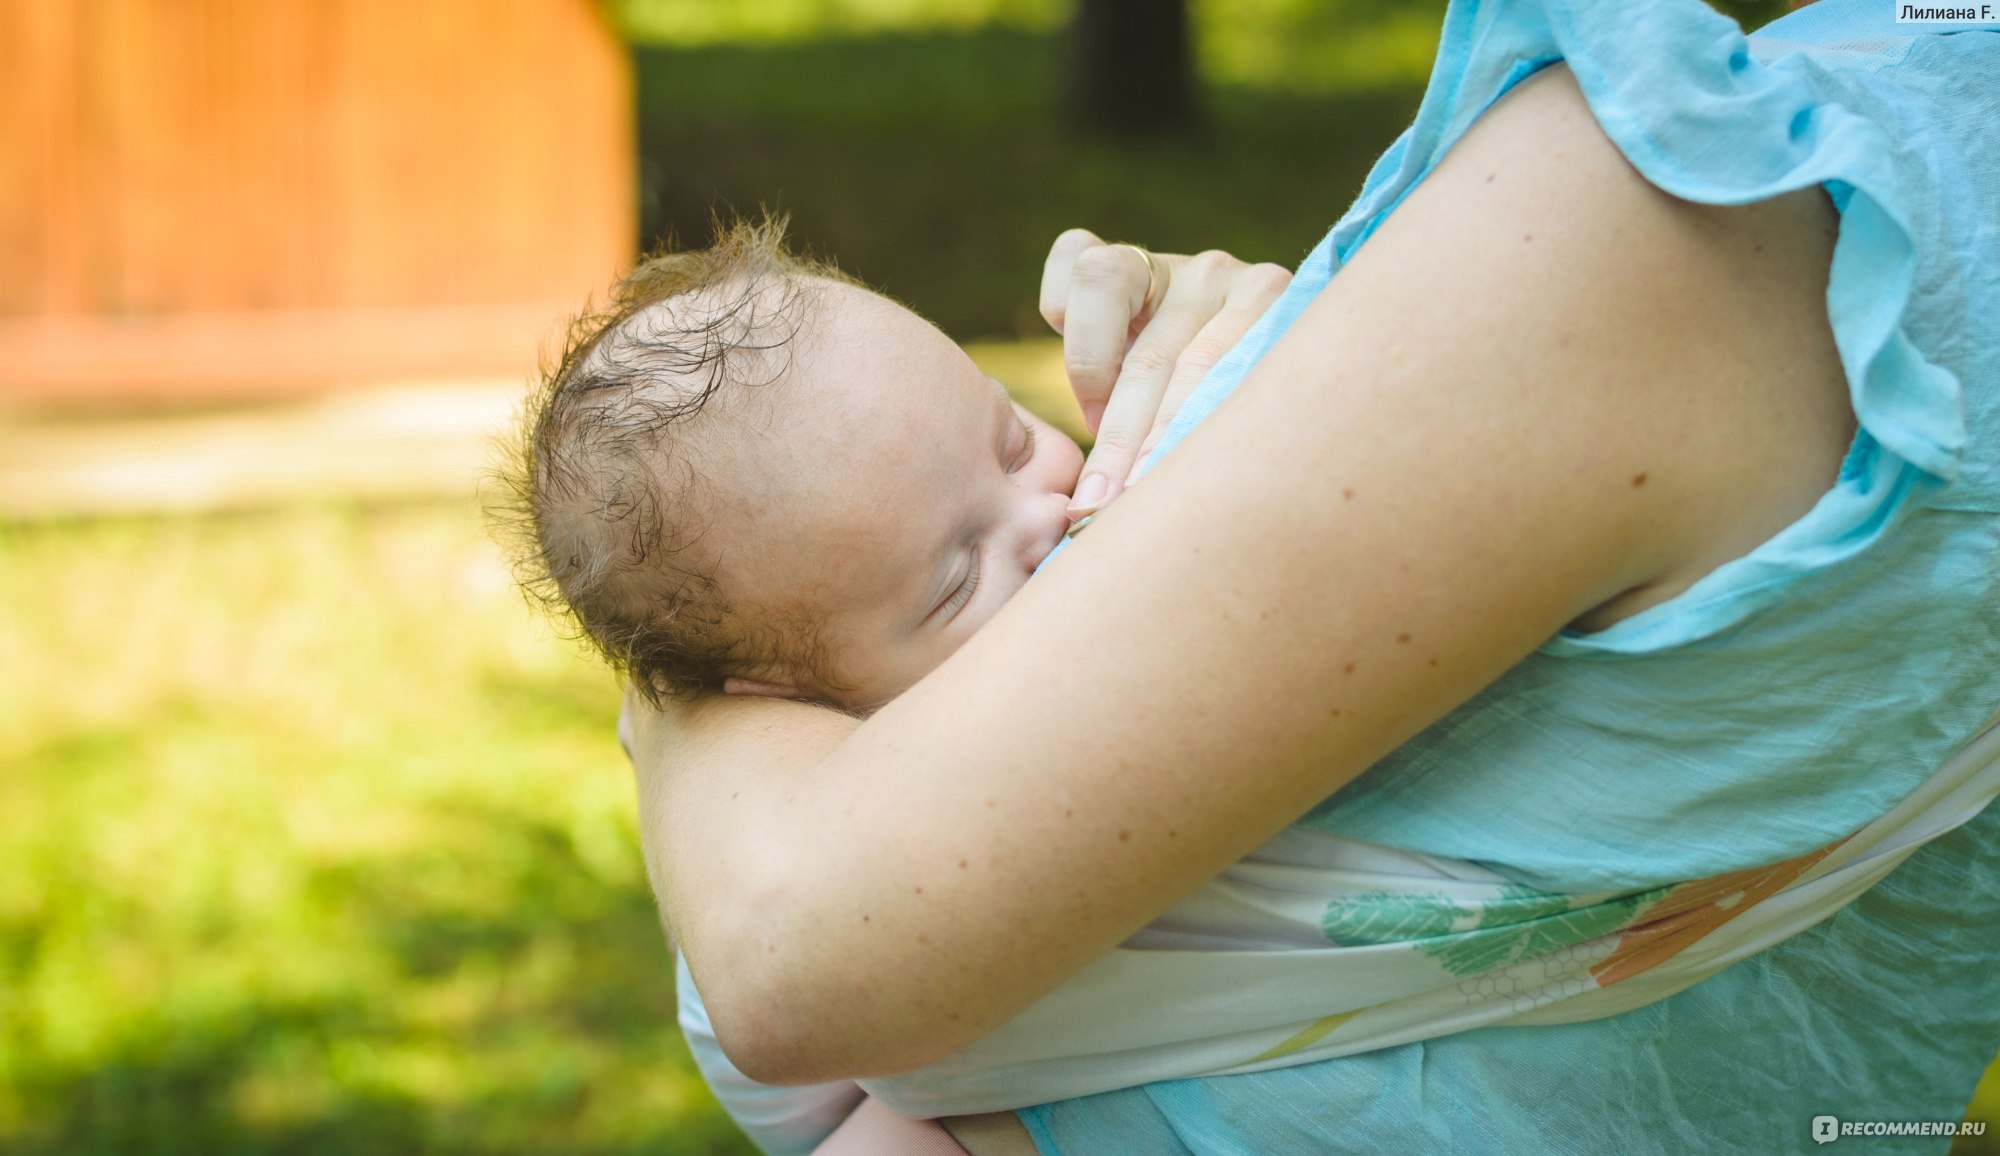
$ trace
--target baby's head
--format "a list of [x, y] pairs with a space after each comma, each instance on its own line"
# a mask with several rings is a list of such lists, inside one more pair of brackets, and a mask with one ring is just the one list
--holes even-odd
[[710, 249], [652, 258], [618, 284], [608, 305], [577, 320], [566, 350], [531, 402], [510, 481], [520, 518], [529, 587], [574, 615], [587, 637], [649, 697], [717, 690], [808, 698], [863, 713], [892, 698], [940, 663], [1015, 593], [1067, 528], [1066, 508], [1082, 459], [1070, 439], [1018, 406], [936, 327], [827, 266], [786, 252], [780, 223], [731, 225]]

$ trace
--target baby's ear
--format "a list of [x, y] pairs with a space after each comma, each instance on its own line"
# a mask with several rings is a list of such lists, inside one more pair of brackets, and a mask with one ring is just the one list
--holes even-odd
[[723, 688], [724, 694], [731, 695], [768, 697], [803, 700], [808, 697], [801, 689], [787, 684], [740, 678], [731, 676], [724, 679]]

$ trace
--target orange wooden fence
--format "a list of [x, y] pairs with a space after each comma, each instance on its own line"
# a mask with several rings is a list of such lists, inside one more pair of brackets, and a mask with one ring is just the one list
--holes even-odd
[[593, 0], [0, 0], [0, 394], [211, 394], [295, 388], [384, 375], [522, 372], [557, 315], [631, 259], [635, 230], [629, 61]]

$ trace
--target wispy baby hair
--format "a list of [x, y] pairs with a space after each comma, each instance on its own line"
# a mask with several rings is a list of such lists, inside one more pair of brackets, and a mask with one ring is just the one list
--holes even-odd
[[518, 579], [531, 598], [570, 618], [584, 637], [651, 702], [718, 689], [725, 677], [781, 669], [825, 682], [818, 641], [798, 607], [760, 608], [751, 616], [732, 606], [689, 549], [703, 536], [694, 511], [701, 480], [688, 441], [691, 428], [717, 391], [768, 385], [784, 374], [790, 348], [825, 281], [859, 284], [832, 266], [788, 249], [783, 216], [766, 216], [756, 221], [714, 222], [714, 244], [700, 250], [656, 253], [614, 285], [607, 302], [572, 319], [560, 358], [542, 370], [501, 477], [506, 495], [497, 521], [515, 540]]

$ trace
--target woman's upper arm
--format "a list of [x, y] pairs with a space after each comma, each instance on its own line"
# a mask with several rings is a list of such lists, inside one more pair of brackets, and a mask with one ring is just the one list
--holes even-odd
[[743, 786], [744, 797], [685, 822], [676, 866], [746, 853], [680, 912], [680, 932], [725, 1046], [751, 1075], [779, 1081], [880, 1074], [924, 1063], [986, 1033], [1504, 672], [1565, 624], [1660, 598], [1798, 517], [1831, 482], [1851, 429], [1823, 306], [1830, 212], [1815, 192], [1741, 210], [1697, 208], [1659, 194], [1623, 163], [1562, 75], [1530, 82], [1487, 117], [1384, 225], [1212, 417], [953, 658], [806, 769]]

